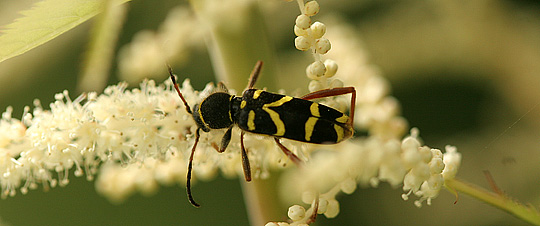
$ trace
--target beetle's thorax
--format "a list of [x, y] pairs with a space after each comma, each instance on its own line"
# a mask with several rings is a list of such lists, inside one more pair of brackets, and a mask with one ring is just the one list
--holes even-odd
[[233, 96], [231, 99], [230, 104], [230, 111], [233, 123], [237, 123], [238, 119], [238, 113], [240, 112], [241, 108], [242, 97]]

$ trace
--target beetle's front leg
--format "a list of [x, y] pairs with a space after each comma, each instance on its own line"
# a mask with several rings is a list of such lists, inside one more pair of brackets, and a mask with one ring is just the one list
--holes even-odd
[[219, 149], [216, 150], [220, 153], [221, 153], [225, 151], [229, 144], [231, 139], [232, 133], [232, 125], [225, 133], [222, 138], [221, 143]]

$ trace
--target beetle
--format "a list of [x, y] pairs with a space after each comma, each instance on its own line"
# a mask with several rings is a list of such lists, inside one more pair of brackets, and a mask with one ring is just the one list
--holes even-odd
[[[343, 87], [320, 90], [310, 93], [299, 98], [269, 92], [253, 88], [259, 76], [263, 62], [258, 60], [251, 74], [247, 87], [243, 92], [242, 96], [236, 96], [229, 94], [223, 82], [218, 83], [218, 89], [223, 90], [211, 94], [202, 101], [194, 106], [192, 111], [179, 89], [178, 84], [170, 66], [167, 68], [175, 89], [185, 106], [187, 112], [191, 115], [197, 126], [194, 142], [189, 159], [186, 188], [189, 202], [196, 207], [200, 206], [193, 198], [191, 190], [191, 183], [193, 156], [200, 138], [200, 131], [207, 132], [217, 129], [226, 129], [219, 146], [216, 150], [221, 153], [225, 151], [231, 139], [233, 126], [238, 126], [241, 130], [240, 141], [243, 169], [246, 182], [251, 180], [251, 171], [246, 149], [244, 145], [244, 136], [246, 132], [264, 135], [272, 136], [278, 146], [295, 164], [299, 165], [301, 161], [298, 157], [280, 142], [281, 138], [316, 144], [335, 144], [347, 139], [354, 134], [353, 126], [356, 92], [354, 87]], [[338, 110], [312, 101], [313, 99], [350, 94], [351, 96], [350, 117]]]

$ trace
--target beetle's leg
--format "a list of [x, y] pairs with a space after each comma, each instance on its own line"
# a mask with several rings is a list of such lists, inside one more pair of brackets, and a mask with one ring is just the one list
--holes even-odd
[[240, 138], [241, 146], [242, 162], [244, 173], [245, 179], [247, 182], [251, 181], [251, 170], [249, 160], [247, 154], [247, 152], [244, 145], [244, 138], [245, 132], [243, 131], [242, 130]]
[[[280, 143], [279, 139], [275, 137], [274, 139], [277, 144], [284, 153], [290, 159], [299, 167], [301, 167], [303, 162], [303, 161], [298, 158], [295, 154], [283, 145]], [[312, 214], [307, 222], [307, 224], [313, 223], [316, 219], [319, 206], [319, 192], [316, 192], [316, 195], [314, 201], [313, 210]]]
[[300, 99], [309, 100], [316, 99], [320, 98], [336, 96], [342, 95], [350, 93], [351, 95], [350, 116], [350, 121], [349, 123], [352, 129], [353, 127], [355, 109], [356, 95], [356, 91], [354, 87], [339, 87], [337, 88], [327, 89], [316, 91], [305, 95]]
[[221, 153], [225, 151], [230, 142], [232, 134], [232, 125], [226, 132], [223, 136], [221, 142], [221, 144], [218, 150], [219, 153]]
[[191, 204], [195, 207], [200, 207], [200, 205], [194, 201], [193, 196], [192, 198], [191, 186], [192, 168], [192, 164], [195, 150], [199, 141], [200, 135], [200, 129], [199, 127], [196, 131], [196, 135], [194, 144], [192, 148], [188, 166], [187, 182], [186, 184], [188, 199]]
[[291, 152], [288, 148], [281, 144], [278, 138], [274, 137], [274, 139], [278, 146], [288, 158], [292, 160], [296, 165], [300, 167], [302, 163], [302, 159], [301, 161], [292, 151]]
[[246, 89], [252, 89], [254, 86], [259, 76], [263, 63], [263, 62], [259, 60], [254, 67], [251, 73], [249, 80], [248, 85]]

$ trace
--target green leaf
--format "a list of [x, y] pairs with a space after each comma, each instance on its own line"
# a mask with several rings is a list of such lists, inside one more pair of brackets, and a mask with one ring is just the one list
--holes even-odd
[[[104, 7], [105, 0], [45, 0], [35, 4], [33, 8], [29, 10], [20, 12], [23, 16], [7, 26], [0, 38], [0, 62], [24, 53], [32, 49], [49, 41], [63, 33], [66, 32], [96, 15], [102, 11]], [[121, 0], [121, 4], [130, 0]]]

